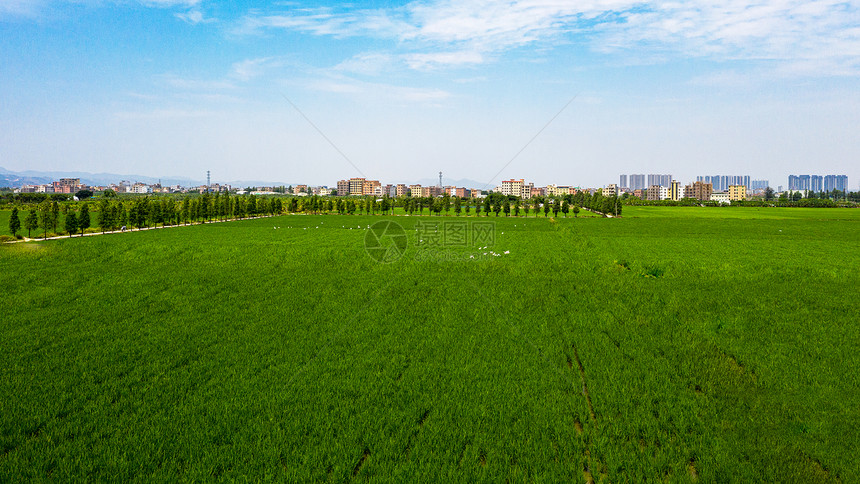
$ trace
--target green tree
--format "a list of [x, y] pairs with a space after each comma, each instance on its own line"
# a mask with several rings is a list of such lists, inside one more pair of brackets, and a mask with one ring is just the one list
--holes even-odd
[[523, 203], [523, 208], [526, 218], [528, 217], [530, 210], [530, 206], [531, 204], [529, 200], [525, 200]]
[[577, 217], [579, 212], [580, 212], [580, 208], [578, 204], [577, 206], [576, 203], [573, 207], [573, 211], [575, 218]]
[[112, 189], [105, 189], [103, 193], [103, 197], [108, 198], [115, 198], [117, 197], [117, 193]]
[[93, 196], [93, 192], [91, 190], [87, 189], [81, 189], [76, 192], [75, 195], [79, 200], [84, 200]]
[[13, 206], [11, 213], [9, 221], [9, 229], [13, 236], [17, 236], [17, 231], [21, 229], [21, 224], [18, 213], [18, 208]]
[[34, 208], [29, 211], [29, 212], [24, 222], [24, 226], [28, 232], [28, 238], [31, 237], [31, 231], [34, 229], [38, 229], [39, 227], [38, 215], [37, 210]]
[[545, 215], [546, 218], [551, 209], [551, 205], [548, 200], [547, 199], [543, 205], [543, 211]]
[[87, 203], [83, 203], [77, 218], [77, 226], [83, 236], [84, 231], [90, 227], [91, 222], [88, 205]]
[[110, 203], [106, 198], [102, 198], [99, 202], [99, 210], [97, 214], [97, 225], [102, 230], [103, 234], [109, 226], [110, 228]]
[[[460, 197], [455, 197], [454, 200], [454, 206], [455, 216], [459, 216], [462, 210], [462, 202]], [[467, 207], [467, 213], [468, 211], [468, 205]]]
[[536, 197], [533, 200], [533, 202], [535, 213], [536, 218], [539, 214], [541, 206], [541, 201], [540, 197]]
[[40, 224], [44, 229], [44, 238], [47, 239], [47, 232], [51, 225], [52, 212], [51, 209], [51, 202], [46, 200], [41, 204], [39, 206], [39, 212]]
[[510, 201], [506, 199], [503, 204], [503, 210], [507, 218], [509, 216], [511, 212], [511, 208]]
[[56, 200], [51, 202], [50, 213], [50, 221], [52, 228], [55, 233], [57, 232], [57, 228], [59, 221], [60, 207]]
[[514, 215], [518, 217], [521, 209], [521, 204], [519, 199], [518, 198], [515, 202], [514, 207]]
[[557, 199], [556, 199], [552, 205], [552, 211], [554, 215], [556, 218], [560, 210], [560, 206]]
[[494, 204], [493, 211], [495, 212], [496, 216], [497, 217], [498, 217], [502, 210], [502, 206], [501, 203], [498, 202]]
[[475, 209], [476, 213], [476, 217], [479, 217], [481, 213], [482, 207], [482, 205], [479, 200], [476, 204]]
[[484, 211], [487, 217], [489, 217], [490, 213], [492, 210], [491, 201], [489, 196], [488, 196], [484, 198], [484, 203], [483, 201], [484, 207]]
[[77, 216], [73, 210], [69, 210], [65, 215], [64, 221], [65, 229], [68, 233], [70, 238], [77, 231], [78, 225]]
[[565, 200], [562, 205], [561, 210], [566, 218], [567, 218], [568, 214], [570, 210], [570, 206], [569, 201]]

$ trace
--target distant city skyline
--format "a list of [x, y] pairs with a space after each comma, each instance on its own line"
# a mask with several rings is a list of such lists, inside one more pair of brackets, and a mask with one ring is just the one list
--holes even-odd
[[860, 142], [860, 9], [856, 4], [773, 0], [750, 3], [608, 1], [570, 2], [443, 0], [356, 2], [343, 5], [303, 1], [266, 4], [207, 0], [113, 1], [17, 0], [0, 3], [0, 105], [0, 165], [12, 170], [115, 172], [200, 179], [210, 169], [214, 180], [267, 179], [326, 185], [351, 175], [405, 182], [435, 177], [439, 171], [494, 187], [504, 179], [528, 177], [538, 186], [557, 182], [596, 187], [617, 182], [619, 173], [669, 173], [685, 183], [707, 173], [745, 173], [780, 186], [790, 173], [846, 173], [855, 190], [860, 182]]

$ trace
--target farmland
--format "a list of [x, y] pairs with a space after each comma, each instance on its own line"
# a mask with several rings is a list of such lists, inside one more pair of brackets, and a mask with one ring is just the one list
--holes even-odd
[[[436, 481], [722, 481], [855, 482], [860, 480], [860, 378], [860, 332], [857, 325], [857, 289], [860, 285], [860, 210], [663, 207], [625, 207], [623, 219], [481, 217], [494, 228], [492, 242], [432, 245], [415, 235], [415, 222], [444, 224], [465, 218], [347, 215], [295, 215], [188, 227], [0, 246], [3, 292], [0, 305], [0, 480], [135, 480], [262, 479], [377, 482]], [[405, 228], [409, 244], [401, 258], [383, 264], [366, 255], [367, 227], [390, 220]]]

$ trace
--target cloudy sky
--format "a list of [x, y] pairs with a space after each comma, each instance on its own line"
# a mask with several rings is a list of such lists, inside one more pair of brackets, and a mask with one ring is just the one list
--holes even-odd
[[622, 0], [537, 1], [425, 0], [410, 2], [219, 2], [204, 0], [0, 0], [0, 166], [14, 170], [68, 170], [204, 178], [207, 168], [217, 180], [260, 179], [332, 185], [340, 178], [362, 175], [388, 183], [432, 178], [440, 170], [453, 179], [468, 178], [494, 185], [504, 178], [524, 178], [542, 186], [548, 183], [596, 186], [617, 182], [619, 173], [670, 173], [684, 182], [706, 174], [746, 174], [785, 186], [790, 173], [848, 174], [855, 190], [860, 177], [860, 3], [823, 0], [637, 2]]

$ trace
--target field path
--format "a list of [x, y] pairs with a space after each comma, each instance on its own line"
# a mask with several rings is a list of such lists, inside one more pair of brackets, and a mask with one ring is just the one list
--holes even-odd
[[164, 229], [202, 225], [216, 223], [269, 218], [285, 214], [279, 214], [277, 215], [269, 215], [253, 217], [249, 217], [240, 219], [214, 220], [203, 223], [195, 223], [174, 225], [147, 227], [135, 229], [119, 230], [100, 232], [93, 232], [82, 234], [76, 234], [72, 236], [67, 235], [55, 236], [44, 238], [39, 237], [29, 238], [25, 237], [20, 240], [16, 240], [5, 242], [10, 244], [13, 243], [36, 242], [42, 241], [66, 239], [78, 237], [86, 237], [102, 235], [130, 233], [143, 231], [147, 230]]

